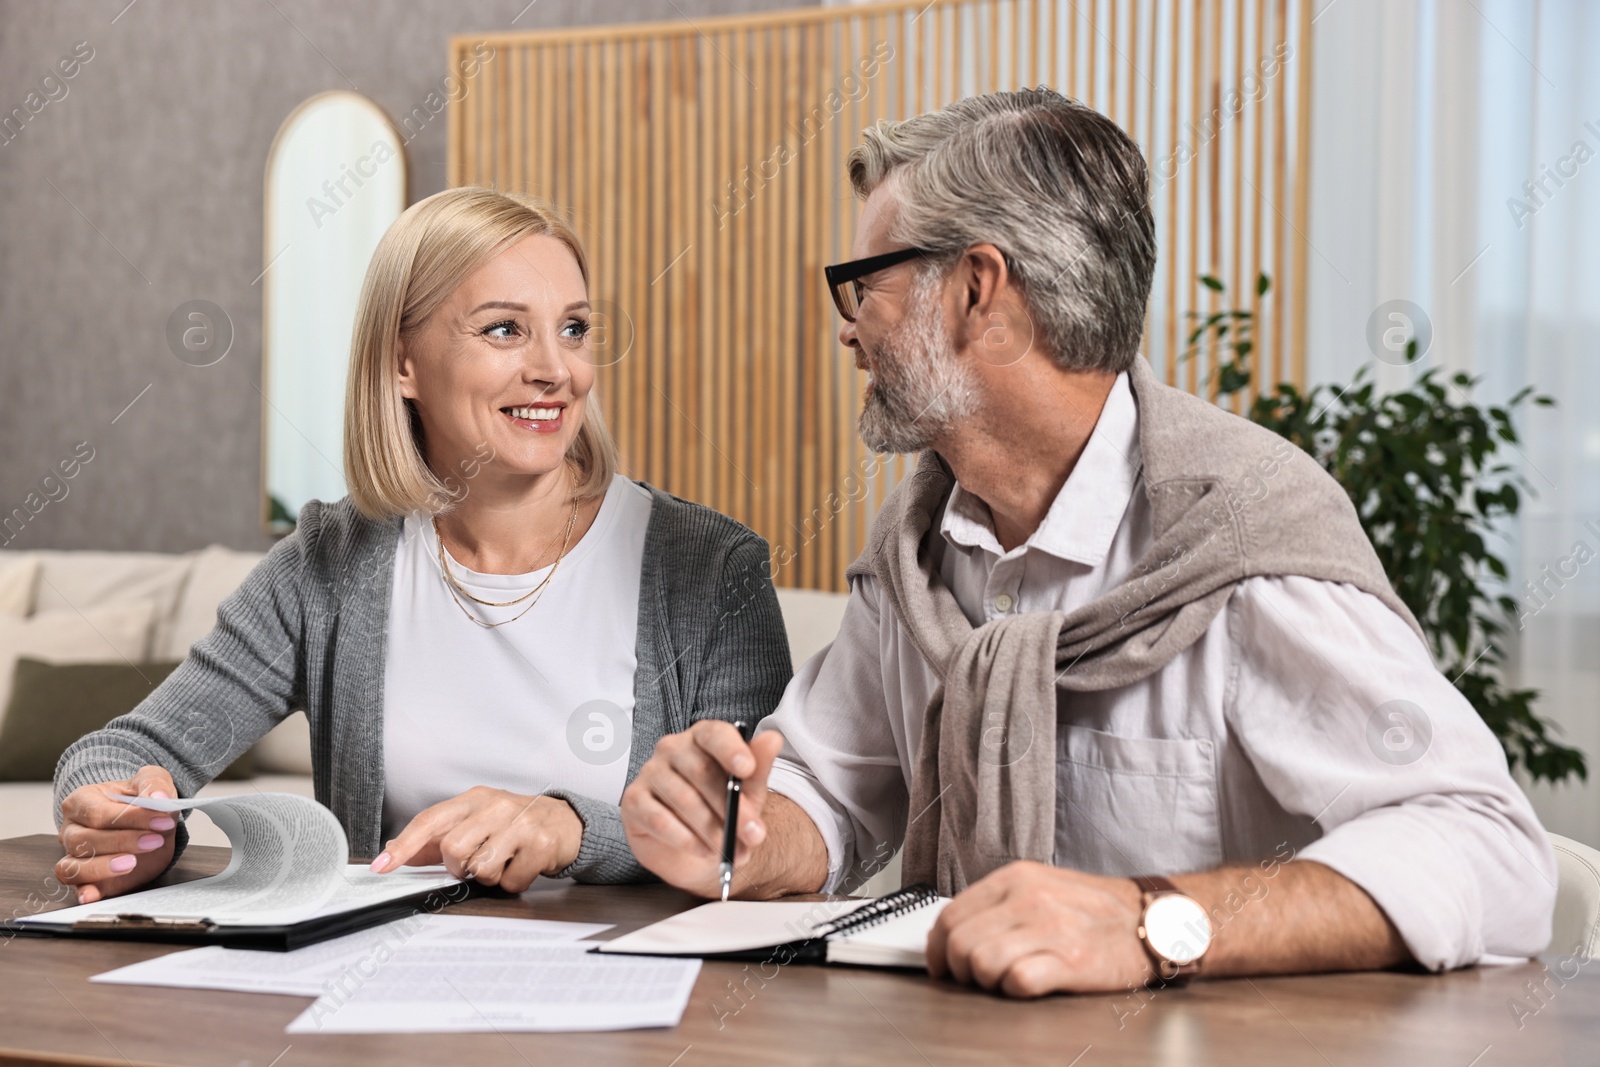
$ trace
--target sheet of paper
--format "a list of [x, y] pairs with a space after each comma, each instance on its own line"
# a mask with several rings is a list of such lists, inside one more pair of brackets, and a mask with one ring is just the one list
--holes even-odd
[[92, 982], [238, 991], [307, 996], [349, 994], [404, 947], [425, 944], [445, 944], [465, 948], [487, 944], [534, 946], [577, 942], [611, 927], [600, 924], [424, 913], [289, 952], [242, 950], [211, 946], [175, 952], [94, 976]]
[[469, 946], [458, 944], [410, 944], [351, 991], [340, 990], [322, 996], [288, 1026], [287, 1033], [363, 1033], [592, 1031], [674, 1026], [680, 1021], [700, 968], [700, 960], [599, 956], [582, 945], [534, 946], [493, 942]]
[[283, 793], [256, 793], [225, 797], [168, 799], [135, 796], [125, 797], [128, 804], [168, 813], [191, 809], [202, 811], [226, 833], [233, 850], [228, 865], [219, 875], [135, 893], [25, 918], [31, 922], [68, 923], [94, 915], [133, 912], [152, 916], [208, 919], [221, 924], [277, 925], [296, 922], [321, 913], [338, 895], [364, 890], [347, 874], [348, 844], [339, 820], [324, 806], [309, 798]]
[[[404, 867], [386, 874], [376, 874], [365, 864], [350, 864], [345, 867], [332, 895], [322, 906], [309, 913], [305, 918], [320, 918], [398, 899], [430, 890], [460, 885], [461, 880], [452, 875], [443, 865]], [[452, 904], [463, 898], [467, 893], [464, 886], [461, 892], [445, 895]]]
[[607, 953], [658, 955], [665, 954], [704, 955], [767, 948], [811, 937], [816, 927], [871, 902], [855, 899], [808, 902], [719, 901], [705, 904], [605, 943], [599, 951]]

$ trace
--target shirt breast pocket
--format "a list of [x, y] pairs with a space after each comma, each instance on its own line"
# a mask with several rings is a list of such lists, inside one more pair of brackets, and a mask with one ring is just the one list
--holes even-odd
[[1056, 865], [1104, 875], [1166, 874], [1217, 867], [1222, 858], [1213, 742], [1202, 739], [1125, 737], [1062, 723], [1058, 727]]

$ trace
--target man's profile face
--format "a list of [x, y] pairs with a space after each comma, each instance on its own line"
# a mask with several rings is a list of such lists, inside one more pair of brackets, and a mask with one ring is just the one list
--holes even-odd
[[[844, 322], [839, 335], [842, 343], [856, 350], [858, 366], [871, 372], [870, 359], [884, 336], [896, 328], [905, 315], [905, 298], [917, 269], [917, 261], [910, 261], [861, 278], [862, 296], [855, 323]], [[890, 231], [898, 211], [898, 204], [890, 190], [890, 182], [884, 182], [865, 200], [849, 258], [857, 260], [896, 250]]]
[[[870, 374], [857, 429], [867, 447], [882, 453], [909, 453], [931, 448], [954, 423], [977, 409], [975, 376], [953, 349], [945, 316], [941, 275], [929, 275], [919, 260], [913, 260], [861, 278], [862, 291], [855, 323], [845, 323], [839, 334], [841, 342], [855, 350], [857, 366]], [[889, 234], [898, 208], [888, 181], [867, 198], [850, 257], [857, 260], [902, 248]]]

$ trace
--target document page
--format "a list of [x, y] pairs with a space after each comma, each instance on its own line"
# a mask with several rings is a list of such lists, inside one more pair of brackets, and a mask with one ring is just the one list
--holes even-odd
[[225, 832], [233, 849], [229, 863], [219, 875], [17, 919], [34, 923], [67, 924], [96, 915], [133, 913], [170, 918], [207, 919], [223, 925], [282, 925], [350, 909], [457, 882], [440, 867], [398, 871], [388, 875], [374, 875], [365, 866], [348, 864], [348, 846], [342, 827], [330, 810], [312, 799], [286, 793], [261, 793], [215, 798], [158, 799], [147, 797], [126, 797], [129, 804], [167, 813], [193, 809], [201, 811]]
[[352, 991], [408, 945], [443, 943], [465, 948], [485, 944], [544, 946], [576, 942], [610, 928], [608, 924], [579, 923], [511, 918], [420, 913], [372, 928], [287, 952], [235, 949], [213, 946], [173, 952], [95, 976], [90, 980], [101, 983], [223, 990], [318, 997]]
[[287, 1027], [287, 1033], [389, 1033], [507, 1031], [592, 1031], [674, 1026], [680, 1021], [700, 968], [700, 960], [597, 956], [584, 945], [530, 945], [493, 941], [477, 944], [413, 942], [352, 989], [326, 993]]

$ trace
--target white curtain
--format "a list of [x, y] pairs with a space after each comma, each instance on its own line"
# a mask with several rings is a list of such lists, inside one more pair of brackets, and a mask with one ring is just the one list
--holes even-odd
[[[1511, 456], [1535, 491], [1502, 547], [1514, 574], [1509, 591], [1524, 603], [1525, 627], [1513, 637], [1511, 681], [1543, 691], [1535, 710], [1560, 725], [1560, 739], [1587, 753], [1592, 783], [1529, 790], [1550, 831], [1600, 846], [1600, 343], [1600, 4], [1590, 0], [1319, 0], [1313, 28], [1313, 91], [1308, 363], [1312, 382], [1346, 382], [1361, 364], [1371, 364], [1381, 385], [1394, 388], [1432, 365], [1483, 377], [1475, 399], [1500, 402], [1527, 383], [1556, 398], [1558, 407], [1534, 409], [1519, 421], [1525, 444]], [[1432, 348], [1410, 368], [1378, 360], [1367, 342], [1369, 316], [1392, 299], [1420, 306], [1432, 327]]]

